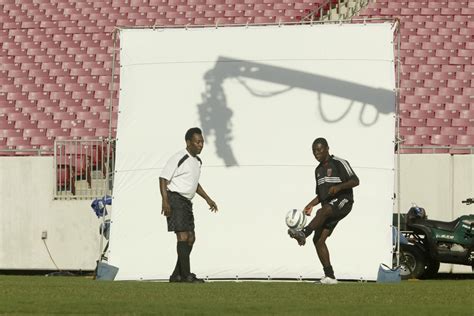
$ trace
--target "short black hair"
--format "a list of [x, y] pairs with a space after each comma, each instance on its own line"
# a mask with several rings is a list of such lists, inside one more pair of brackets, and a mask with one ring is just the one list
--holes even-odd
[[321, 138], [316, 138], [313, 143], [312, 145], [313, 147], [317, 144], [320, 144], [326, 147], [329, 147], [328, 144], [327, 140], [324, 138], [319, 137]]
[[197, 134], [202, 135], [202, 133], [201, 129], [197, 127], [193, 127], [188, 130], [185, 135], [185, 140], [188, 141], [188, 140], [191, 141], [194, 134]]

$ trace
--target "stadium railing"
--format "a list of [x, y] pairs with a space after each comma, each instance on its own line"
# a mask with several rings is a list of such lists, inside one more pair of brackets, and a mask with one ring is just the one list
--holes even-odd
[[98, 139], [64, 140], [56, 140], [54, 147], [54, 161], [56, 182], [54, 193], [54, 199], [91, 199], [103, 196], [111, 193], [112, 188], [115, 152], [115, 140], [96, 138]]

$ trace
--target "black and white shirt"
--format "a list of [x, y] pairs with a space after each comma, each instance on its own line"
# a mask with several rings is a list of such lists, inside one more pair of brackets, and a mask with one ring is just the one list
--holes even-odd
[[160, 177], [165, 179], [169, 182], [167, 187], [169, 191], [176, 192], [190, 200], [193, 198], [196, 192], [199, 181], [201, 170], [202, 161], [198, 156], [194, 157], [190, 155], [188, 151], [184, 149], [175, 154], [168, 160], [161, 173]]
[[315, 169], [316, 187], [316, 194], [323, 205], [328, 203], [332, 198], [346, 198], [351, 201], [353, 201], [353, 190], [351, 189], [342, 190], [334, 196], [330, 196], [328, 193], [330, 187], [349, 180], [358, 178], [349, 164], [346, 160], [331, 155], [327, 161], [319, 164]]

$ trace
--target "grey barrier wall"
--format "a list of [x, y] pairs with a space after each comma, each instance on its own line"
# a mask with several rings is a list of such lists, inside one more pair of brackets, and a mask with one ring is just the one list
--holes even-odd
[[[55, 181], [53, 157], [0, 157], [0, 270], [20, 269], [24, 270], [41, 269], [56, 270], [56, 266], [63, 270], [93, 270], [99, 254], [99, 222], [90, 206], [91, 200], [53, 200]], [[422, 154], [401, 155], [400, 188], [400, 212], [406, 212], [413, 202], [425, 208], [430, 219], [450, 221], [463, 214], [474, 214], [474, 208], [461, 204], [461, 200], [474, 196], [474, 155]], [[470, 267], [447, 265], [442, 265], [440, 271], [445, 272], [470, 272]], [[55, 263], [49, 258], [48, 249]], [[374, 205], [374, 212], [378, 209]]]
[[99, 227], [100, 223], [90, 206], [92, 200], [54, 200], [55, 177], [53, 157], [0, 157], [0, 269], [5, 270], [15, 269], [30, 270], [34, 269], [49, 270], [93, 270], [99, 255]]

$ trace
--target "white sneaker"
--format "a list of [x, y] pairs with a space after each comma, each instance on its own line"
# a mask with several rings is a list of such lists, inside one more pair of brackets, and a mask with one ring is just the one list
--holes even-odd
[[324, 277], [320, 279], [320, 280], [315, 283], [320, 284], [326, 284], [330, 285], [334, 284], [338, 284], [338, 280], [336, 279], [331, 278], [326, 276], [324, 276]]

